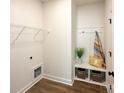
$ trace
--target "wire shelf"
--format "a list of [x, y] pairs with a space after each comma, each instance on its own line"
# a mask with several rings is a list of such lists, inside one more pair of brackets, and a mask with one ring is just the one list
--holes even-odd
[[[22, 26], [23, 25], [11, 24], [10, 26], [11, 26], [11, 28], [16, 28], [15, 30], [16, 30], [16, 31], [13, 31], [14, 33], [12, 33], [12, 30], [11, 33], [12, 35], [16, 33], [16, 35], [15, 38], [11, 41], [11, 45], [15, 44], [16, 41], [21, 37], [22, 35], [27, 34], [27, 35], [32, 35], [32, 39], [33, 39], [33, 41], [38, 41], [38, 42], [41, 42], [45, 40], [45, 37], [46, 37], [46, 33], [48, 34], [51, 31], [47, 29], [42, 29], [42, 28], [35, 28], [36, 27]], [[42, 33], [45, 33], [45, 34], [42, 35], [42, 37], [44, 37], [44, 39], [43, 40], [37, 40], [36, 38], [37, 38], [40, 33], [42, 32]], [[19, 30], [17, 31], [17, 30]], [[45, 33], [45, 32], [47, 32]], [[31, 32], [32, 32], [32, 33]], [[41, 36], [40, 36], [41, 37]]]

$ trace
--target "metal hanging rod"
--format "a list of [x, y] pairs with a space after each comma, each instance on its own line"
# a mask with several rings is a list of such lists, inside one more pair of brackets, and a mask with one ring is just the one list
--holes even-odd
[[46, 31], [51, 31], [47, 29], [38, 28], [34, 27], [26, 26], [15, 24], [11, 24], [11, 26], [18, 27], [23, 27], [36, 30], [40, 30], [43, 31], [41, 30]]

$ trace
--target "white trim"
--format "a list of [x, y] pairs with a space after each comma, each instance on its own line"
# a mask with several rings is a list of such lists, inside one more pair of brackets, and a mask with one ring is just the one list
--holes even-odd
[[39, 76], [37, 79], [31, 82], [21, 89], [16, 93], [24, 93], [28, 90], [39, 81], [42, 79], [42, 76]]
[[74, 80], [73, 78], [71, 86], [73, 86], [74, 82]]
[[81, 64], [75, 63], [75, 67], [80, 68], [85, 68], [86, 69], [99, 71], [103, 72], [107, 72], [107, 70], [103, 68], [98, 68], [87, 63], [83, 63]]
[[106, 85], [107, 93], [110, 93], [109, 85], [110, 84]]
[[106, 85], [107, 93], [114, 93], [114, 88], [112, 84], [111, 85], [111, 90], [110, 88], [110, 84], [108, 84]]
[[57, 82], [61, 83], [72, 86], [73, 85], [73, 81], [68, 79], [63, 78], [51, 75], [45, 74], [43, 74], [43, 78], [51, 80]]

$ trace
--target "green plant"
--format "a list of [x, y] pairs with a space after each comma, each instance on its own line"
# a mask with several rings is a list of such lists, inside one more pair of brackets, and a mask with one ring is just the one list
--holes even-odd
[[76, 55], [77, 55], [79, 59], [83, 56], [84, 50], [84, 48], [76, 48]]

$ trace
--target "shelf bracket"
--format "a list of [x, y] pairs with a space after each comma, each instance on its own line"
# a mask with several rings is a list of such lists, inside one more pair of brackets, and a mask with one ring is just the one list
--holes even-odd
[[25, 29], [25, 25], [20, 31], [15, 39], [13, 40], [12, 45], [16, 42], [24, 30]]
[[37, 39], [35, 39], [38, 34], [39, 34], [41, 30], [40, 30], [38, 31], [37, 32], [34, 36], [35, 37], [33, 37], [35, 41]]

